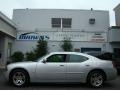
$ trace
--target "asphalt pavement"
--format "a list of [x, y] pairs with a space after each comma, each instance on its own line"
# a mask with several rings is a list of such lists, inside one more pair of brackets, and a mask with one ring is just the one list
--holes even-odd
[[[95, 88], [91, 88], [86, 85], [87, 84], [81, 84], [83, 83], [79, 84], [78, 83], [76, 84], [49, 84], [47, 83], [48, 84], [43, 83], [45, 84], [41, 83], [33, 83], [28, 86], [24, 87], [21, 88], [12, 86], [5, 80], [4, 76], [0, 70], [0, 90], [92, 90]], [[118, 78], [114, 80], [106, 82], [102, 88], [98, 88], [97, 90], [120, 90], [120, 76], [118, 76]]]

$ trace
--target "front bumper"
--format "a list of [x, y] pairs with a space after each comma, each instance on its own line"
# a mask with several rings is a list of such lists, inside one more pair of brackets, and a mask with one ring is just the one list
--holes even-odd
[[4, 71], [6, 72], [3, 72], [4, 77], [8, 82], [9, 80], [9, 76], [8, 71]]

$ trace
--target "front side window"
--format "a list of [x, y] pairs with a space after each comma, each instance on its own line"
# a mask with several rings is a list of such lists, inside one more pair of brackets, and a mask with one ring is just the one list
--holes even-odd
[[87, 60], [88, 60], [88, 58], [84, 56], [80, 55], [69, 55], [69, 61], [67, 62], [83, 62]]
[[55, 54], [57, 55], [53, 55], [47, 58], [47, 62], [65, 62], [66, 56], [67, 55], [61, 54]]

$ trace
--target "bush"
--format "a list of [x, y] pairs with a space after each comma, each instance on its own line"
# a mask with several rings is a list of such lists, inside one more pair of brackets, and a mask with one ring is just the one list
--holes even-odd
[[20, 62], [24, 60], [24, 54], [22, 52], [18, 51], [16, 52], [14, 52], [12, 56], [11, 54], [11, 58], [12, 62]]
[[27, 52], [26, 55], [26, 60], [29, 61], [34, 61], [36, 58], [36, 54], [35, 56], [34, 52], [30, 51], [32, 52]]

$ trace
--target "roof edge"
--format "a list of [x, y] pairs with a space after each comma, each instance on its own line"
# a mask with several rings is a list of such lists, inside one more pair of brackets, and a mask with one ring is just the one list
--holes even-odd
[[2, 19], [13, 27], [17, 29], [17, 25], [9, 18], [0, 11], [0, 18], [2, 18]]
[[119, 6], [120, 8], [120, 4], [118, 4], [113, 10], [115, 11]]
[[90, 9], [63, 9], [57, 8], [59, 9], [49, 8], [51, 9], [45, 8], [22, 8], [20, 9], [13, 9], [13, 11], [18, 10], [62, 10], [75, 11], [95, 11], [102, 12], [100, 11], [105, 12], [109, 12], [109, 10], [96, 10], [92, 8]]

